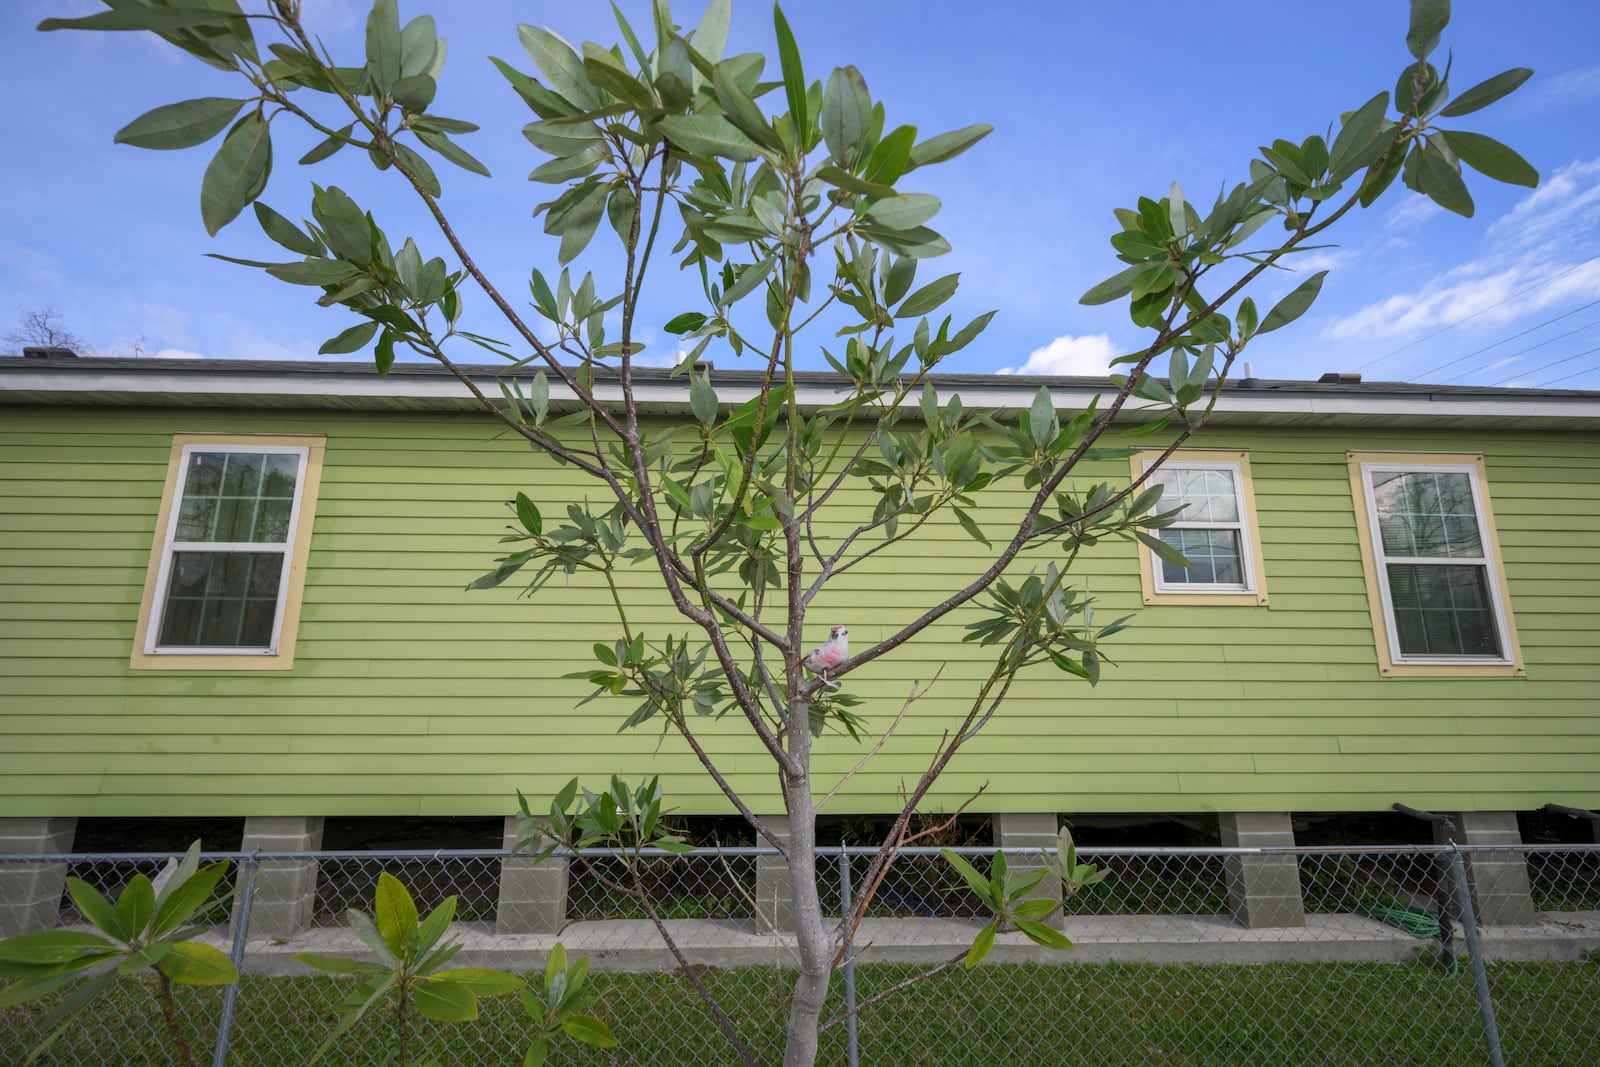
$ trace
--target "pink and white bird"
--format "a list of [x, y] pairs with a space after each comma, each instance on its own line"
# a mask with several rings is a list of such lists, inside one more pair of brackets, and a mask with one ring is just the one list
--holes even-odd
[[849, 658], [848, 631], [844, 625], [831, 627], [829, 639], [823, 644], [810, 652], [802, 661], [805, 667], [827, 680], [831, 670]]

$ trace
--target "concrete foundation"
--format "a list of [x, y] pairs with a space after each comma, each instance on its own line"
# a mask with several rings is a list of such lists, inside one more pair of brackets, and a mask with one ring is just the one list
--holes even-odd
[[[535, 864], [531, 854], [524, 852], [502, 862], [495, 928], [498, 935], [558, 933], [567, 923], [568, 884], [570, 860], [553, 856]], [[503, 846], [508, 852], [516, 845], [518, 816], [508, 816], [504, 823]], [[542, 838], [538, 849], [553, 843], [547, 838]]]
[[[1058, 816], [1054, 813], [998, 813], [991, 816], [993, 843], [997, 848], [1053, 850], [1058, 844]], [[1062, 895], [1059, 879], [1048, 876], [1026, 899], [1050, 899], [1056, 906], [1054, 910], [1036, 919], [1058, 929], [1064, 920], [1061, 909]], [[1038, 858], [1028, 856], [1008, 856], [1008, 874], [1023, 874], [1040, 868]]]
[[[1263, 855], [1259, 856], [1228, 856], [1225, 863], [1229, 909], [1234, 921], [1249, 929], [1304, 927], [1306, 921], [1296, 859], [1288, 855]], [[1293, 846], [1295, 842], [1290, 816], [1284, 812], [1234, 812], [1218, 814], [1221, 843], [1225, 847], [1264, 847]]]
[[[793, 883], [787, 861], [779, 855], [762, 855], [756, 859], [756, 920], [759, 929], [780, 933], [793, 933], [796, 928]], [[787, 815], [762, 815], [761, 820], [772, 832], [774, 836], [787, 845], [790, 839], [790, 821]]]
[[[1529, 882], [1525, 853], [1509, 850], [1484, 854], [1467, 853], [1463, 855], [1478, 923], [1485, 926], [1520, 926], [1533, 924], [1537, 919]], [[1438, 823], [1434, 824], [1435, 842], [1442, 844], [1516, 846], [1522, 842], [1515, 812], [1505, 811], [1454, 812], [1450, 816], [1456, 829], [1451, 830]]]
[[[0, 938], [51, 928], [58, 919], [67, 868], [65, 863], [39, 862], [0, 865]], [[0, 855], [26, 855], [65, 854], [71, 851], [77, 823], [76, 818], [0, 818]]]
[[[250, 936], [265, 938], [289, 938], [310, 926], [314, 915], [319, 864], [313, 859], [263, 861], [257, 869], [250, 925]], [[321, 849], [324, 821], [322, 817], [252, 816], [245, 820], [241, 851], [248, 852], [258, 848], [263, 852], [306, 852]]]

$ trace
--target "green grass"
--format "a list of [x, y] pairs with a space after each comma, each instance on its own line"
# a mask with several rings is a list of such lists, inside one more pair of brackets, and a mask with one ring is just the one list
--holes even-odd
[[[859, 1030], [863, 1064], [985, 1066], [998, 1063], [1124, 1067], [1155, 1065], [1402, 1065], [1456, 1067], [1487, 1062], [1468, 968], [1446, 977], [1430, 961], [1414, 964], [1278, 964], [1251, 966], [1059, 965], [996, 966], [941, 974], [864, 1013]], [[1499, 964], [1489, 968], [1508, 1064], [1547, 1067], [1590, 1067], [1600, 1061], [1600, 966], [1585, 961], [1559, 964]], [[624, 1044], [611, 1054], [565, 1045], [552, 1064], [714, 1065], [736, 1061], [691, 990], [676, 974], [600, 974], [592, 979], [598, 999], [592, 1011], [609, 1022]], [[340, 986], [334, 979], [247, 977], [241, 989], [230, 1063], [262, 1067], [301, 1067], [332, 1023]], [[39, 1062], [50, 1067], [169, 1063], [148, 992], [137, 980], [124, 987]], [[525, 1049], [519, 1008], [509, 997], [490, 1002], [476, 1024], [422, 1024], [419, 1050], [444, 1064], [515, 1065]], [[703, 974], [727, 1005], [762, 1063], [775, 1062], [783, 1028], [786, 977], [769, 968]], [[385, 1064], [389, 1037], [384, 1020], [374, 1017], [343, 1039], [325, 1063], [363, 1067]], [[0, 1012], [0, 1064], [20, 1063], [37, 1031], [40, 1008]], [[181, 1001], [207, 1064], [219, 992], [185, 990]], [[858, 991], [862, 1000], [913, 973], [903, 966], [860, 967]], [[822, 1063], [844, 1063], [843, 1026], [824, 1034]], [[835, 979], [832, 1004], [840, 1002], [843, 983]]]

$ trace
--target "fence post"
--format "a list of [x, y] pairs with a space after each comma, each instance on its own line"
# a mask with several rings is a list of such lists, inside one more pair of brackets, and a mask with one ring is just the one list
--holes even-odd
[[[843, 970], [846, 1017], [848, 1067], [859, 1067], [857, 1002], [853, 945], [847, 945]], [[852, 903], [852, 879], [850, 858], [848, 848], [841, 845], [839, 852], [841, 919], [848, 916]]]
[[1491, 1067], [1505, 1067], [1505, 1063], [1489, 988], [1479, 932], [1464, 861], [1459, 845], [1451, 844], [1450, 864], [1458, 909], [1458, 917], [1466, 940], [1477, 1000]]
[[[230, 952], [231, 959], [241, 978], [255, 890], [255, 876], [259, 868], [259, 846], [241, 863], [240, 896], [233, 922], [233, 940]], [[213, 1067], [226, 1067], [231, 1029], [240, 983], [236, 982], [226, 987], [213, 1058]]]

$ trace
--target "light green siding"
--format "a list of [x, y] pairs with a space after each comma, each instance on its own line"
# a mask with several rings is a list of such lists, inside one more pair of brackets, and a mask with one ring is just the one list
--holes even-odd
[[[491, 566], [510, 493], [524, 489], [552, 516], [585, 491], [570, 473], [534, 456], [480, 417], [406, 414], [28, 407], [0, 411], [0, 815], [487, 814], [508, 812], [516, 790], [547, 795], [572, 776], [662, 774], [680, 811], [727, 810], [680, 742], [648, 730], [615, 733], [629, 706], [601, 700], [576, 708], [587, 687], [560, 675], [590, 665], [590, 644], [616, 635], [609, 607], [593, 582], [552, 583], [530, 602], [510, 588], [468, 593], [462, 587]], [[1074, 811], [1364, 810], [1403, 802], [1442, 809], [1526, 809], [1551, 801], [1596, 807], [1600, 792], [1600, 435], [1569, 433], [1395, 430], [1220, 430], [1207, 431], [1199, 446], [1249, 448], [1271, 605], [1141, 607], [1133, 546], [1110, 542], [1089, 551], [1075, 574], [1097, 596], [1102, 619], [1137, 611], [1135, 628], [1114, 639], [1115, 664], [1097, 689], [1050, 671], [1019, 682], [1004, 711], [946, 775], [934, 804], [948, 808], [986, 784], [975, 810]], [[328, 444], [294, 667], [290, 672], [130, 671], [128, 660], [170, 444], [175, 431], [327, 433]], [[1348, 450], [1482, 451], [1529, 677], [1470, 680], [1379, 678], [1345, 457]], [[891, 722], [909, 688], [946, 664], [939, 685], [835, 803], [835, 812], [885, 810], [926, 765], [931, 750], [987, 671], [979, 650], [959, 642], [968, 613], [850, 677], [874, 728]], [[842, 580], [813, 607], [814, 637], [846, 622], [858, 647], [882, 637], [981, 568], [985, 552], [951, 522]], [[736, 785], [775, 807], [769, 767], [732, 718], [702, 728]], [[646, 564], [625, 575], [647, 633], [683, 632]], [[822, 768], [839, 774], [860, 756], [854, 742], [830, 735], [820, 743]], [[1094, 470], [1094, 478], [1126, 479], [1125, 461]], [[983, 517], [998, 532], [1003, 500]]]

